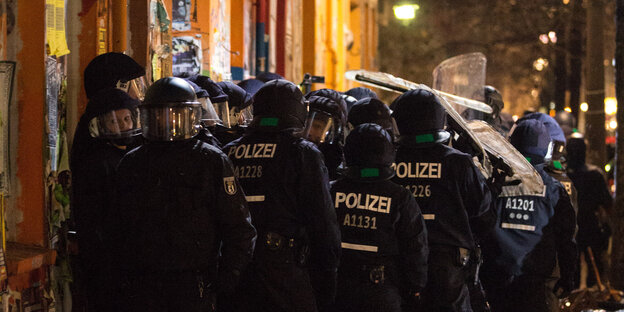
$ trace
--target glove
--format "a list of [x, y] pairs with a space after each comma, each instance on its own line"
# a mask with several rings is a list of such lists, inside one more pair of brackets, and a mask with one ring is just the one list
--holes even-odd
[[337, 285], [337, 274], [336, 270], [330, 271], [310, 268], [310, 277], [312, 286], [315, 292], [317, 305], [319, 311], [329, 311], [335, 300]]

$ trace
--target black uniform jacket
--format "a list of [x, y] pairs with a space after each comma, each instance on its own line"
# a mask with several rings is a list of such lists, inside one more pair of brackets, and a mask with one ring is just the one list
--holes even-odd
[[485, 257], [485, 261], [483, 269], [486, 274], [496, 275], [503, 280], [509, 280], [510, 276], [528, 275], [545, 278], [550, 276], [557, 260], [561, 271], [561, 278], [570, 279], [574, 276], [577, 253], [576, 244], [574, 237], [576, 230], [576, 216], [565, 188], [557, 181], [544, 171], [544, 164], [534, 166], [545, 183], [545, 197], [528, 196], [498, 197], [496, 206], [498, 215], [498, 220], [495, 229], [483, 248]]
[[127, 274], [149, 274], [155, 272], [181, 272], [196, 271], [208, 273], [208, 282], [213, 281], [220, 250], [221, 264], [219, 271], [237, 270], [242, 271], [251, 259], [257, 232], [251, 224], [250, 216], [243, 192], [234, 175], [229, 159], [216, 148], [194, 138], [178, 142], [149, 142], [128, 153], [119, 164], [116, 193], [118, 213], [115, 232], [110, 235], [115, 239], [112, 243], [120, 252], [118, 260]]
[[481, 236], [491, 230], [495, 220], [490, 191], [483, 176], [473, 162], [471, 156], [440, 143], [399, 144], [396, 157], [395, 166], [396, 175], [393, 181], [407, 188], [415, 198], [423, 214], [427, 226], [429, 245], [441, 245], [466, 248], [472, 250], [475, 246], [475, 238], [472, 233]]
[[260, 237], [271, 231], [296, 241], [307, 240], [310, 247], [310, 264], [319, 269], [333, 271], [337, 268], [340, 255], [340, 234], [330, 196], [327, 170], [323, 162], [322, 155], [313, 143], [293, 135], [292, 130], [271, 130], [261, 127], [249, 129], [243, 137], [228, 144], [223, 149], [234, 165], [235, 173], [244, 189], [247, 197], [254, 225], [257, 229]]
[[332, 183], [331, 191], [337, 216], [342, 232], [342, 254], [341, 267], [350, 266], [356, 268], [362, 265], [388, 265], [393, 266], [403, 273], [409, 289], [416, 290], [423, 289], [426, 283], [427, 275], [427, 260], [428, 256], [427, 233], [421, 212], [411, 193], [404, 188], [389, 180], [364, 178], [358, 179], [346, 177]]

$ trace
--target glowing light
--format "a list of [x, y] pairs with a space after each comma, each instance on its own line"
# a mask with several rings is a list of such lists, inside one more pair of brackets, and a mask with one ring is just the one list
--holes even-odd
[[538, 71], [541, 71], [545, 69], [548, 65], [548, 60], [547, 60], [543, 58], [540, 58], [533, 62], [533, 64], [534, 68]]
[[549, 38], [547, 34], [540, 34], [539, 37], [539, 41], [544, 44], [548, 44], [549, 40]]
[[605, 170], [606, 172], [610, 172], [612, 168], [611, 165], [612, 164], [606, 164], [605, 166]]
[[557, 41], [557, 37], [556, 32], [552, 31], [551, 30], [548, 34], [548, 37], [552, 43], [556, 43]]
[[569, 107], [565, 107], [564, 110], [565, 111], [569, 113], [573, 112], [571, 111], [573, 110]]
[[612, 129], [616, 129], [617, 127], [617, 121], [613, 120], [609, 122], [609, 127]]
[[395, 5], [393, 8], [394, 13], [396, 18], [400, 20], [411, 20], [415, 18], [416, 14], [416, 10], [420, 9], [419, 8], [419, 5], [415, 4], [404, 4], [400, 5]]
[[539, 94], [538, 90], [534, 89], [532, 89], [531, 92], [531, 96], [535, 98], [537, 98]]
[[[562, 1], [564, 5], [568, 5], [570, 1], [571, 0], [562, 0]], [[567, 302], [566, 305], [569, 306], [569, 302]]]
[[588, 104], [585, 102], [584, 102], [580, 104], [580, 110], [583, 112], [587, 112], [588, 110]]
[[605, 113], [608, 115], [614, 115], [617, 111], [617, 102], [616, 98], [612, 97], [608, 97], [604, 99], [605, 109]]
[[[571, 306], [571, 302], [570, 301], [566, 301], [565, 304], [566, 307], [570, 307]], [[564, 4], [565, 2], [566, 0], [564, 0]], [[569, 1], [569, 0], [566, 1], [570, 2]]]
[[515, 123], [519, 118], [519, 116], [517, 115], [513, 115], [512, 118]]

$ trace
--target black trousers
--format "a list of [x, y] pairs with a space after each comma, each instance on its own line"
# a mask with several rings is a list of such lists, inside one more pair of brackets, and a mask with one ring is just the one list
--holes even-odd
[[548, 312], [552, 310], [552, 289], [547, 277], [527, 276], [520, 276], [515, 278], [512, 282], [507, 285], [488, 285], [487, 289], [487, 293], [491, 306], [493, 312], [523, 312], [527, 311], [538, 312]]
[[423, 304], [422, 302], [423, 311], [452, 311], [471, 312], [470, 298], [467, 283], [469, 275], [468, 267], [461, 264], [459, 260], [460, 256], [459, 248], [455, 247], [439, 246], [431, 245], [428, 264], [428, 281], [422, 296]]
[[[369, 271], [356, 269], [344, 270], [339, 270], [336, 299], [334, 310], [336, 312], [364, 311], [371, 312], [401, 312], [401, 297], [400, 292], [397, 286], [397, 279], [395, 270], [391, 267], [386, 267], [386, 279], [382, 282], [376, 284], [371, 281]], [[341, 268], [351, 265], [344, 263]], [[356, 267], [357, 264], [350, 264]]]

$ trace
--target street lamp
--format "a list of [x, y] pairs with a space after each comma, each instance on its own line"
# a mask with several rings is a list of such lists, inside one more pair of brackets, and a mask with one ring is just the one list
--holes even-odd
[[414, 3], [399, 3], [401, 4], [394, 5], [393, 8], [394, 13], [396, 18], [399, 20], [405, 21], [409, 21], [414, 19], [416, 15], [416, 11], [419, 9], [419, 5]]

